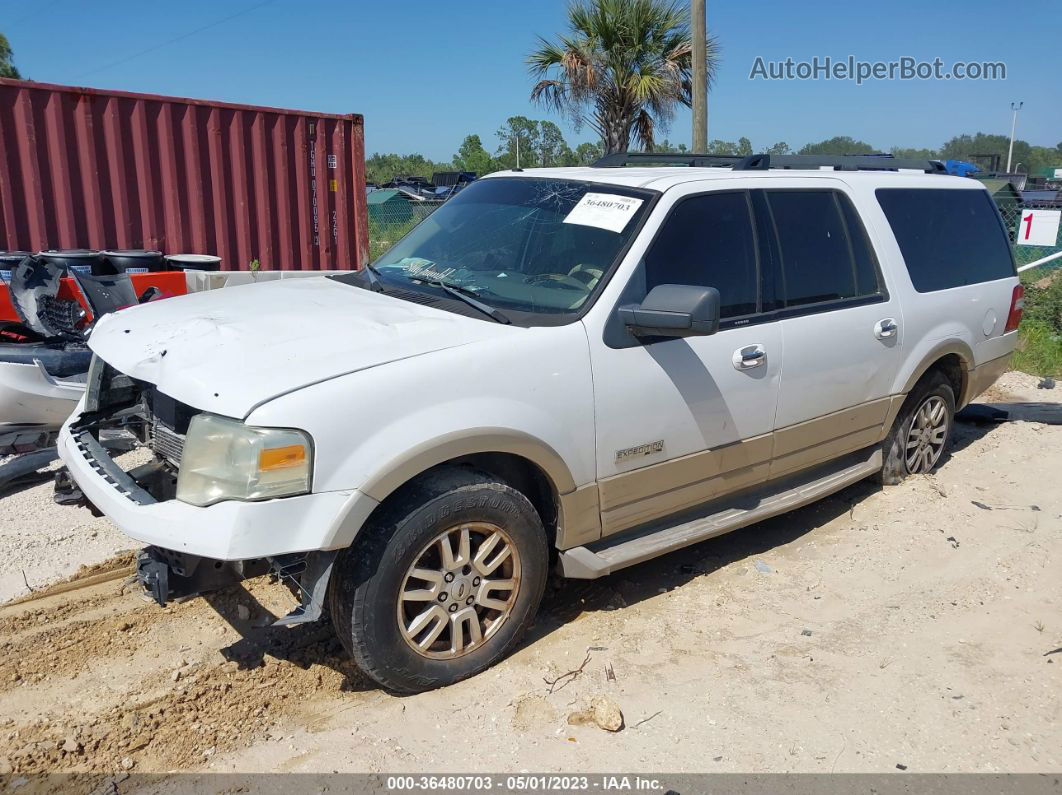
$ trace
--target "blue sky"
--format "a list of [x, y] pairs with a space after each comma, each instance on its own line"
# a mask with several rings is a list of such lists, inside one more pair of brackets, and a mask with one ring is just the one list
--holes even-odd
[[[564, 28], [564, 0], [470, 0], [383, 2], [316, 0], [180, 0], [174, 3], [131, 0], [0, 0], [0, 31], [9, 37], [21, 72], [39, 81], [341, 113], [356, 112], [365, 115], [367, 151], [419, 152], [435, 159], [449, 159], [467, 133], [478, 133], [490, 150], [498, 145], [493, 134], [507, 116], [519, 114], [558, 121], [571, 144], [594, 138], [528, 102], [531, 83], [522, 60], [540, 34], [551, 36]], [[1017, 134], [1032, 143], [1051, 147], [1062, 140], [1062, 95], [1054, 53], [1062, 39], [1062, 1], [1030, 0], [1014, 5], [978, 0], [894, 0], [886, 4], [845, 1], [761, 2], [754, 0], [708, 0], [709, 28], [721, 40], [723, 61], [710, 100], [710, 137], [733, 140], [745, 134], [758, 150], [782, 139], [794, 147], [840, 133], [862, 139], [884, 150], [896, 146], [937, 146], [956, 133], [1009, 132], [1011, 100], [1025, 101]], [[850, 54], [861, 60], [891, 60], [907, 55], [922, 59], [1005, 61], [1009, 70], [1005, 81], [854, 82], [822, 81], [767, 82], [748, 80], [754, 59], [846, 58]], [[680, 112], [667, 135], [673, 142], [689, 141], [690, 114]]]

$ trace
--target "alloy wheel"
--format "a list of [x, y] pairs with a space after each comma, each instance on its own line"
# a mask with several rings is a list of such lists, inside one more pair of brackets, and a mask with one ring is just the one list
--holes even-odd
[[933, 394], [925, 400], [915, 413], [907, 435], [904, 454], [906, 467], [909, 473], [929, 473], [938, 462], [943, 452], [949, 427], [948, 407], [942, 397]]
[[431, 659], [455, 659], [483, 646], [509, 618], [520, 589], [520, 556], [515, 544], [503, 529], [491, 523], [477, 522], [458, 525], [441, 533], [421, 550], [405, 575], [399, 594], [397, 619], [403, 639], [418, 653]]

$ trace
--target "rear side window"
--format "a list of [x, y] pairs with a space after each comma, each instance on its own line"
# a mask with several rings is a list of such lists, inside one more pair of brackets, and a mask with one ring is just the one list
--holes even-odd
[[862, 225], [848, 198], [835, 190], [770, 191], [766, 195], [781, 260], [782, 291], [786, 308], [872, 296], [880, 293], [877, 265]]
[[719, 291], [721, 302], [721, 319], [756, 313], [758, 302], [758, 271], [749, 202], [745, 192], [707, 194], [686, 198], [676, 205], [668, 215], [645, 257], [646, 291], [662, 284], [680, 284], [713, 287]]
[[952, 189], [881, 188], [875, 191], [877, 198], [893, 230], [915, 289], [920, 292], [929, 292], [1012, 277], [1015, 271], [1008, 240], [990, 196], [984, 190]]

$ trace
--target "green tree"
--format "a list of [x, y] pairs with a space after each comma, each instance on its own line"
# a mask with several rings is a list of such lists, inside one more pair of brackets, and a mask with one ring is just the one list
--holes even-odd
[[662, 153], [685, 153], [689, 150], [685, 143], [672, 144], [666, 137], [663, 141], [655, 143], [652, 151]]
[[561, 131], [552, 121], [544, 120], [539, 123], [540, 135], [538, 156], [540, 164], [544, 167], [558, 167], [575, 165], [575, 156], [565, 140]]
[[[646, 150], [653, 150], [656, 128], [666, 129], [677, 105], [691, 106], [692, 52], [688, 9], [666, 0], [578, 0], [568, 7], [568, 32], [553, 43], [539, 36], [539, 47], [526, 58], [530, 73], [536, 81], [530, 98], [569, 115], [578, 129], [585, 122], [601, 136], [607, 153], [626, 152], [633, 138]], [[718, 47], [714, 38], [708, 38], [706, 62], [710, 80], [716, 72]]]
[[749, 156], [754, 154], [750, 139], [746, 137], [740, 137], [737, 146], [737, 154], [741, 156]]
[[936, 150], [925, 148], [899, 147], [893, 147], [889, 150], [896, 158], [919, 159], [940, 159], [940, 155]]
[[709, 142], [708, 149], [708, 153], [720, 155], [738, 155], [738, 144], [720, 139], [714, 139]]
[[453, 160], [454, 169], [462, 171], [471, 171], [481, 176], [495, 170], [493, 159], [483, 146], [480, 137], [474, 133], [466, 136]]
[[783, 141], [784, 142], [778, 142], [769, 147], [764, 150], [765, 153], [771, 155], [779, 155], [779, 156], [792, 154], [792, 151], [787, 143]]
[[8, 40], [4, 34], [0, 33], [0, 77], [22, 79], [19, 71], [12, 61], [13, 55], [13, 51]]
[[574, 153], [575, 157], [576, 165], [590, 166], [604, 155], [604, 146], [602, 142], [584, 142], [577, 146]]
[[378, 184], [387, 183], [396, 177], [405, 176], [418, 176], [430, 179], [435, 171], [450, 169], [449, 163], [436, 163], [418, 154], [403, 155], [392, 153], [375, 153], [370, 157], [366, 159], [366, 180], [371, 183]]
[[541, 130], [539, 122], [523, 116], [512, 116], [507, 119], [504, 125], [497, 130], [496, 137], [501, 141], [495, 157], [500, 168], [509, 169], [516, 167], [518, 162], [521, 168], [538, 167], [541, 147]]
[[801, 155], [831, 155], [862, 154], [876, 152], [875, 148], [868, 143], [846, 136], [837, 136], [815, 143], [810, 143], [801, 148], [797, 153]]

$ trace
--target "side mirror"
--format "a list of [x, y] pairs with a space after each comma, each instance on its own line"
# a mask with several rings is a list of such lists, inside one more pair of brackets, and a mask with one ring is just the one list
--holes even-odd
[[687, 285], [663, 284], [653, 288], [641, 304], [623, 306], [619, 308], [620, 318], [634, 335], [640, 337], [683, 337], [712, 335], [718, 331], [720, 316], [720, 295], [716, 288]]

